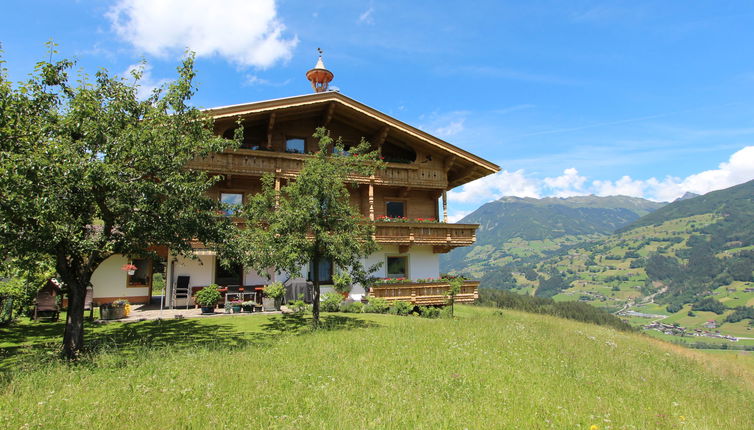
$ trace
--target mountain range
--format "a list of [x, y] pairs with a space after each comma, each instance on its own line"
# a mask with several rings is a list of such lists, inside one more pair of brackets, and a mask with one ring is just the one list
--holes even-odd
[[[454, 250], [441, 260], [444, 270], [482, 279], [482, 288], [493, 288], [562, 300], [579, 300], [613, 311], [636, 312], [696, 330], [704, 330], [709, 325], [717, 326], [727, 336], [743, 336], [754, 346], [754, 187], [754, 180], [733, 187], [699, 196], [689, 196], [666, 204], [628, 197], [595, 197], [528, 199], [506, 197], [484, 205], [461, 221], [468, 223], [479, 223], [478, 242], [471, 248]], [[640, 317], [631, 317], [636, 324], [647, 323]]]
[[541, 199], [531, 198], [507, 197], [485, 204], [459, 222], [480, 224], [477, 234], [477, 241], [473, 246], [454, 250], [441, 258], [441, 266], [444, 271], [464, 272], [479, 275], [493, 267], [513, 263], [520, 263], [544, 257], [581, 241], [594, 240], [607, 235], [666, 205], [640, 198], [621, 196], [600, 197], [591, 195], [562, 198], [550, 197]]

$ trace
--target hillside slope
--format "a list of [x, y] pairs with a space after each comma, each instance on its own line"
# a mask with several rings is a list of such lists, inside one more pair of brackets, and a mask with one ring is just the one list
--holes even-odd
[[[519, 275], [514, 282], [509, 281], [513, 276], [503, 272], [493, 273], [495, 277], [508, 276], [508, 282], [498, 282], [498, 288], [515, 289], [526, 285], [526, 291], [558, 300], [581, 300], [613, 310], [633, 311], [654, 316], [645, 318], [631, 317], [638, 325], [666, 316], [665, 324], [677, 323], [688, 332], [719, 332], [723, 335], [739, 338], [738, 345], [752, 345], [754, 336], [754, 181], [697, 197], [676, 201], [640, 219], [616, 233], [591, 242], [574, 246], [557, 255], [531, 262], [534, 270], [528, 280]], [[727, 347], [730, 342], [724, 339], [703, 339]], [[698, 340], [682, 339], [688, 343]]]
[[442, 271], [462, 271], [478, 276], [491, 269], [513, 262], [519, 262], [540, 258], [581, 241], [595, 240], [616, 230], [665, 205], [638, 198], [619, 196], [603, 197], [591, 196], [579, 196], [567, 198], [546, 198], [542, 199], [507, 197], [485, 204], [459, 222], [481, 224], [477, 234], [477, 242], [471, 247], [459, 248], [441, 257]]
[[[732, 222], [747, 221], [754, 221], [751, 217], [754, 213], [754, 180], [722, 190], [713, 191], [703, 195], [676, 201], [661, 208], [618, 230], [620, 232], [646, 226], [658, 225], [671, 220], [712, 213], [733, 217]], [[750, 226], [754, 224], [746, 224], [738, 227]]]
[[[189, 350], [155, 349], [125, 360], [116, 353], [100, 355], [91, 366], [50, 365], [35, 371], [20, 372], [0, 390], [0, 428], [120, 428], [125, 423], [134, 428], [520, 428], [678, 429], [747, 428], [754, 420], [754, 378], [746, 368], [728, 360], [682, 349], [635, 334], [545, 316], [460, 306], [457, 320], [430, 320], [408, 317], [374, 316], [375, 327], [346, 330], [326, 330], [283, 338], [272, 345], [220, 349], [199, 345]], [[235, 335], [229, 325], [225, 335]]]

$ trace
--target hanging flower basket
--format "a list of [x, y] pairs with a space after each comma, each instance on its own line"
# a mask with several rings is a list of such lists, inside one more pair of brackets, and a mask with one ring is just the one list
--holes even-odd
[[135, 264], [126, 264], [121, 267], [121, 270], [125, 271], [129, 274], [127, 275], [134, 275], [137, 269], [137, 266], [133, 265]]

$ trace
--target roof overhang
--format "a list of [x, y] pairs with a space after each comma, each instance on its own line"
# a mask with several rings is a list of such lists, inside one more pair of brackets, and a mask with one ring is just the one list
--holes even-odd
[[449, 184], [451, 188], [500, 171], [499, 166], [434, 136], [337, 92], [332, 91], [263, 101], [212, 108], [204, 110], [217, 120], [270, 114], [276, 112], [294, 109], [328, 109], [359, 116], [376, 124], [380, 123], [384, 127], [389, 127], [392, 133], [396, 132], [412, 140], [418, 141], [433, 148], [437, 151], [445, 153], [448, 158], [453, 160], [453, 164], [464, 168], [459, 170], [465, 172], [451, 179]]

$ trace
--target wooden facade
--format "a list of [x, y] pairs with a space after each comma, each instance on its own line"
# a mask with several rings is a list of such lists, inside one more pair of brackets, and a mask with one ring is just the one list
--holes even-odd
[[[215, 134], [229, 138], [234, 136], [240, 122], [243, 126], [243, 143], [240, 148], [212, 154], [192, 161], [188, 167], [221, 175], [222, 179], [209, 192], [216, 199], [231, 198], [240, 203], [261, 190], [261, 177], [267, 174], [274, 175], [276, 189], [296, 178], [309, 154], [318, 150], [318, 141], [312, 136], [318, 126], [327, 128], [333, 138], [341, 138], [346, 149], [364, 139], [371, 143], [372, 150], [379, 150], [386, 165], [372, 176], [349, 176], [351, 202], [369, 222], [375, 222], [375, 239], [382, 247], [381, 253], [370, 256], [373, 261], [386, 263], [395, 259], [405, 258], [407, 276], [415, 278], [439, 278], [439, 254], [475, 243], [477, 224], [447, 224], [446, 192], [455, 187], [498, 171], [498, 166], [336, 92], [321, 92], [307, 95], [207, 110], [215, 118]], [[410, 282], [403, 284], [387, 284], [374, 287], [369, 293], [390, 300], [405, 300], [416, 305], [443, 305], [446, 301], [447, 282], [423, 283]], [[470, 302], [477, 298], [477, 283], [468, 280], [457, 298], [457, 302]], [[390, 271], [384, 270], [386, 277], [390, 277]]]
[[[260, 177], [265, 174], [273, 174], [279, 186], [296, 177], [309, 153], [316, 151], [318, 143], [312, 136], [317, 127], [327, 127], [333, 137], [341, 138], [346, 146], [366, 140], [384, 156], [387, 165], [372, 176], [352, 176], [351, 202], [366, 217], [377, 223], [377, 242], [405, 246], [432, 245], [437, 253], [446, 252], [455, 247], [471, 245], [475, 240], [476, 225], [445, 224], [447, 215], [439, 201], [449, 189], [497, 171], [499, 167], [441, 140], [335, 92], [325, 92], [296, 97], [214, 109], [207, 111], [216, 118], [216, 134], [231, 137], [240, 120], [244, 128], [242, 147], [194, 160], [189, 167], [222, 175], [224, 179], [211, 192], [218, 197], [223, 193], [253, 194], [260, 190]], [[408, 222], [381, 222], [380, 218], [387, 216], [388, 202], [402, 202]], [[297, 140], [301, 146], [294, 149], [285, 146], [292, 140]], [[412, 222], [418, 219], [433, 219], [438, 222]]]

